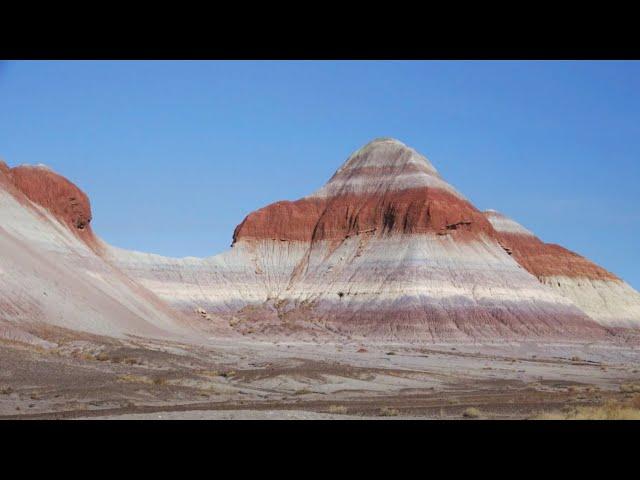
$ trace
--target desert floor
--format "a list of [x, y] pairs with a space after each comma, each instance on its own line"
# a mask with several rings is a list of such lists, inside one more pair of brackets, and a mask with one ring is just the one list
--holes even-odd
[[139, 338], [120, 340], [84, 335], [80, 337], [57, 332], [46, 347], [0, 341], [0, 419], [325, 419], [397, 419], [408, 418], [443, 419], [479, 418], [486, 419], [526, 419], [581, 406], [630, 401], [640, 392], [640, 350], [608, 345], [528, 344], [496, 345], [365, 345], [357, 342], [315, 344], [295, 342], [283, 343], [210, 339], [200, 346]]

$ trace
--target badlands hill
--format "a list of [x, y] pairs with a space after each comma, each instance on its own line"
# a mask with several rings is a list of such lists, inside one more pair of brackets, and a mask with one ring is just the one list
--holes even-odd
[[80, 331], [112, 336], [133, 334], [159, 337], [184, 333], [189, 322], [154, 295], [103, 258], [104, 244], [92, 233], [90, 204], [86, 195], [72, 183], [43, 166], [21, 166], [11, 169], [0, 161], [0, 324], [0, 337], [25, 341], [35, 340], [29, 332], [46, 330], [46, 326], [55, 326]]
[[91, 230], [89, 199], [76, 186], [44, 167], [0, 167], [0, 291], [0, 335], [19, 337], [47, 325], [109, 335], [175, 336], [196, 339], [212, 334], [224, 336], [246, 335], [274, 339], [290, 337], [304, 339], [353, 338], [377, 341], [440, 342], [496, 342], [508, 340], [615, 340], [618, 331], [611, 327], [636, 328], [640, 326], [640, 295], [614, 275], [562, 247], [543, 243], [522, 227], [494, 211], [482, 212], [442, 178], [425, 157], [394, 139], [376, 139], [351, 155], [324, 187], [296, 202], [278, 202], [249, 214], [235, 229], [231, 250], [212, 257], [176, 259], [115, 248], [102, 242]]

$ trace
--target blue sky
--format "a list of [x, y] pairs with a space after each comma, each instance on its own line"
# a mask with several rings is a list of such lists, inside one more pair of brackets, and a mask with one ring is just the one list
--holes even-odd
[[298, 199], [322, 185], [354, 150], [377, 136], [394, 136], [427, 156], [443, 176], [481, 209], [494, 208], [516, 219], [548, 242], [559, 243], [586, 256], [640, 288], [640, 71], [640, 62], [346, 62], [10, 62], [0, 63], [0, 156], [11, 165], [43, 162], [79, 185], [92, 199], [94, 230], [108, 242], [121, 247], [175, 256], [209, 256], [228, 248], [234, 227], [252, 210], [281, 199]]

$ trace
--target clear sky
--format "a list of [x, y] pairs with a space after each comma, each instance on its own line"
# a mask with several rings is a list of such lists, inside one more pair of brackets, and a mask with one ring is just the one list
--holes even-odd
[[11, 165], [42, 162], [77, 183], [91, 198], [96, 233], [115, 246], [173, 256], [208, 256], [227, 249], [235, 227], [250, 211], [281, 199], [297, 199], [320, 187], [353, 151], [377, 136], [395, 137], [427, 156], [444, 177], [481, 209], [494, 208], [514, 218], [546, 241], [558, 243], [588, 257], [640, 288], [640, 62], [269, 62], [16, 62], [0, 63], [0, 156]]

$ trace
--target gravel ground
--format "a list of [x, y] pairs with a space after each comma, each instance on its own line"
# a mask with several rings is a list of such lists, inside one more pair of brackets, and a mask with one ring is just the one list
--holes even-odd
[[[81, 339], [49, 333], [47, 347], [3, 341], [0, 345], [0, 418], [40, 419], [45, 418], [253, 419], [442, 418], [530, 418], [539, 413], [577, 405], [599, 404], [610, 399], [627, 400], [634, 395], [625, 385], [640, 385], [640, 353], [638, 349], [599, 345], [539, 344], [455, 345], [366, 345], [358, 342], [340, 343], [277, 343], [209, 339], [201, 345], [189, 345], [135, 338], [124, 340], [85, 336]], [[468, 408], [477, 408], [478, 414], [464, 416]]]

